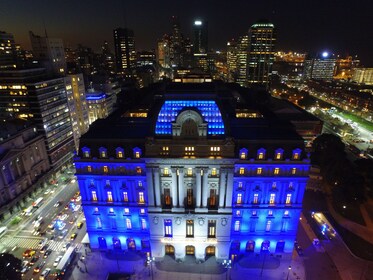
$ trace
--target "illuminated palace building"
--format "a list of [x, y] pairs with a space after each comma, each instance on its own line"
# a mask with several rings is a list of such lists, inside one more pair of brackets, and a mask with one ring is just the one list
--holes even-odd
[[231, 90], [230, 85], [212, 83], [196, 84], [171, 83], [164, 89], [145, 90], [139, 94], [138, 104], [124, 108], [103, 120], [99, 120], [82, 138], [79, 152], [75, 159], [75, 164], [91, 247], [95, 249], [116, 249], [141, 251], [158, 258], [168, 254], [180, 259], [187, 255], [193, 255], [198, 259], [214, 256], [219, 259], [236, 258], [245, 253], [266, 251], [275, 252], [292, 252], [302, 205], [303, 195], [308, 177], [309, 161], [303, 149], [304, 142], [289, 121], [280, 120], [269, 108], [272, 98], [264, 102], [264, 94], [251, 92], [247, 89]]

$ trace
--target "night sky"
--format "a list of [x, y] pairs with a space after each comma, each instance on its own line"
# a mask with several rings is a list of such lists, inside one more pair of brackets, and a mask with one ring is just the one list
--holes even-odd
[[37, 34], [44, 35], [43, 16], [49, 37], [58, 37], [64, 40], [65, 46], [75, 47], [78, 42], [97, 50], [105, 39], [111, 44], [113, 40], [112, 30], [117, 27], [123, 27], [126, 17], [127, 27], [134, 30], [136, 38], [136, 50], [156, 48], [156, 42], [163, 34], [172, 32], [170, 19], [172, 15], [177, 15], [180, 19], [182, 31], [186, 37], [190, 37], [193, 20], [198, 17], [208, 21], [209, 27], [209, 48], [224, 49], [227, 40], [246, 34], [250, 26], [258, 19], [266, 18], [272, 21], [277, 28], [278, 45], [276, 50], [291, 50], [303, 52], [316, 52], [324, 50], [343, 55], [358, 55], [365, 66], [373, 66], [373, 25], [372, 21], [373, 1], [367, 0], [287, 0], [283, 1], [279, 0], [232, 0], [228, 1], [216, 0], [191, 0], [187, 1], [175, 0], [137, 0], [131, 1], [102, 0], [0, 0], [0, 29], [14, 34], [16, 42], [21, 44], [26, 49], [30, 48], [28, 33], [29, 29]]

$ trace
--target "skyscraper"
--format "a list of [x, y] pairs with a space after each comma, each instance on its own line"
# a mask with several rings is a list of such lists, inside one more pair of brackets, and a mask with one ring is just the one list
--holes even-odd
[[248, 63], [248, 67], [247, 80], [248, 84], [256, 84], [265, 85], [267, 88], [269, 84], [269, 77], [271, 73], [272, 67], [274, 60], [274, 51], [276, 40], [275, 28], [273, 24], [266, 20], [261, 20], [251, 26], [249, 30], [249, 44]]
[[236, 81], [237, 61], [237, 42], [233, 39], [227, 42], [227, 80], [230, 82], [234, 82]]
[[115, 57], [116, 69], [118, 73], [122, 73], [131, 74], [135, 67], [136, 62], [135, 39], [133, 30], [126, 28], [118, 28], [114, 30], [114, 39]]
[[326, 80], [327, 81], [333, 80], [333, 77], [335, 73], [336, 65], [336, 60], [332, 55], [327, 52], [323, 52], [323, 53], [317, 55], [316, 57], [312, 58], [308, 58], [305, 60], [304, 67], [304, 79]]
[[248, 35], [244, 35], [239, 38], [237, 45], [237, 71], [236, 82], [242, 86], [247, 86], [248, 65], [248, 51], [249, 37]]
[[38, 60], [41, 66], [47, 69], [47, 71], [55, 74], [60, 76], [64, 76], [66, 72], [66, 64], [64, 48], [62, 39], [56, 38], [43, 37], [36, 35], [31, 31], [29, 31], [29, 34], [33, 53], [34, 59]]
[[194, 54], [206, 54], [208, 51], [208, 25], [206, 21], [199, 20], [195, 20], [194, 22], [193, 29], [193, 37], [194, 35], [193, 46]]
[[16, 49], [13, 34], [8, 33], [1, 31], [0, 32], [0, 69], [3, 69], [16, 68]]

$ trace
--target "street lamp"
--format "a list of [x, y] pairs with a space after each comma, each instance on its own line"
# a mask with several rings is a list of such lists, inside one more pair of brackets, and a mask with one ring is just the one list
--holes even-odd
[[224, 268], [225, 268], [227, 269], [226, 274], [226, 280], [228, 280], [228, 276], [229, 270], [232, 266], [232, 261], [230, 260], [224, 260], [222, 264]]
[[264, 254], [263, 262], [261, 271], [260, 276], [261, 278], [263, 273], [266, 257], [266, 256], [269, 252], [269, 249], [263, 252]]
[[288, 272], [286, 280], [290, 279], [289, 278], [289, 275], [291, 270], [291, 266], [288, 267]]
[[149, 265], [150, 263], [149, 275], [149, 277], [151, 272], [152, 280], [154, 279], [153, 277], [153, 273], [152, 264], [155, 260], [155, 258], [153, 257], [149, 257], [148, 255], [147, 260], [147, 264]]

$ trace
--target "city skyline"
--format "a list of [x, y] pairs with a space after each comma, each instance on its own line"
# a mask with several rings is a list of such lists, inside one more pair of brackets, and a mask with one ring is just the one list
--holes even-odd
[[[59, 6], [41, 1], [33, 1], [32, 4], [18, 1], [5, 1], [1, 4], [0, 21], [1, 30], [14, 34], [16, 42], [26, 49], [31, 49], [27, 31], [31, 30], [38, 34], [44, 34], [44, 22], [48, 35], [52, 38], [62, 38], [66, 47], [75, 47], [79, 42], [98, 50], [103, 41], [108, 41], [113, 49], [112, 29], [127, 26], [135, 32], [137, 50], [155, 49], [157, 41], [162, 35], [171, 31], [172, 27], [171, 19], [173, 15], [179, 16], [181, 24], [181, 29], [185, 36], [191, 38], [194, 19], [203, 19], [209, 23], [209, 47], [218, 50], [225, 50], [227, 40], [247, 34], [249, 27], [260, 18], [268, 18], [275, 26], [278, 31], [278, 43], [277, 50], [290, 50], [305, 52], [316, 52], [325, 50], [342, 55], [358, 55], [363, 65], [368, 66], [373, 64], [373, 59], [369, 55], [373, 42], [369, 29], [363, 27], [368, 26], [369, 12], [373, 7], [372, 3], [352, 6], [346, 1], [323, 3], [319, 1], [309, 3], [300, 3], [293, 1], [284, 4], [273, 1], [267, 5], [259, 3], [247, 3], [243, 1], [238, 1], [231, 3], [220, 1], [205, 1], [201, 3], [190, 1], [186, 3], [173, 3], [169, 1], [163, 1], [155, 3], [144, 1], [123, 4], [119, 1], [113, 1], [102, 3], [98, 1], [91, 1], [89, 7], [82, 2], [66, 1], [63, 6]], [[92, 33], [92, 26], [96, 32]], [[337, 22], [336, 18], [343, 19]]]

